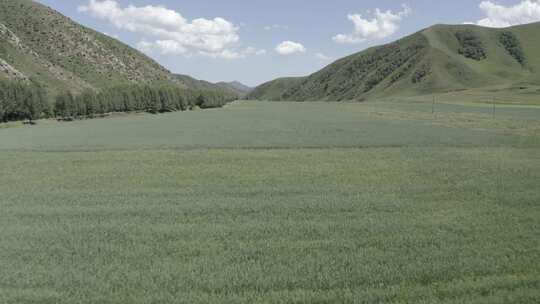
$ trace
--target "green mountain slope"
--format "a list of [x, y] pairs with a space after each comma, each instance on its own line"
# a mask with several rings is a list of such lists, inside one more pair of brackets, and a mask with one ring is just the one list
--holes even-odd
[[269, 100], [285, 100], [284, 95], [288, 90], [292, 88], [296, 88], [300, 87], [303, 82], [306, 78], [302, 77], [286, 77], [284, 78], [279, 78], [275, 80], [265, 83], [259, 86], [254, 89], [248, 94], [248, 98], [252, 99]]
[[537, 55], [540, 49], [540, 23], [536, 23], [504, 29], [493, 29], [470, 25], [437, 25], [424, 30], [389, 44], [372, 48], [336, 61], [323, 69], [307, 77], [299, 78], [278, 79], [262, 85], [255, 89], [248, 97], [253, 99], [306, 101], [311, 100], [362, 100], [375, 98], [416, 96], [420, 95], [477, 89], [494, 90], [509, 90], [517, 86], [524, 88], [540, 84], [540, 59]]
[[[100, 88], [133, 83], [155, 83], [171, 81], [170, 74], [167, 70], [146, 56], [124, 44], [112, 38], [77, 24], [68, 18], [49, 8], [33, 1], [27, 0], [0, 0], [0, 76], [6, 78], [32, 78], [44, 84], [52, 92], [68, 89], [78, 93], [87, 88]], [[18, 72], [6, 72], [10, 67]]]
[[209, 83], [203, 86], [194, 81], [176, 78], [166, 69], [140, 52], [112, 38], [80, 25], [52, 9], [31, 0], [0, 0], [0, 78], [17, 79], [32, 79], [44, 85], [52, 96], [67, 90], [78, 93], [88, 89], [100, 89], [132, 84], [174, 84], [184, 88], [219, 91], [224, 91], [221, 87]]

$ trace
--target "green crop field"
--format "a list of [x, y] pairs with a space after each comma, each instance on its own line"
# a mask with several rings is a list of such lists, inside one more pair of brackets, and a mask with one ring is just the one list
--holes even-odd
[[429, 101], [357, 103], [324, 103], [236, 102], [222, 109], [161, 114], [128, 114], [107, 118], [70, 122], [40, 121], [36, 127], [9, 123], [0, 129], [0, 303], [391, 303], [540, 303], [540, 106], [497, 105], [462, 103], [439, 103], [434, 107]]

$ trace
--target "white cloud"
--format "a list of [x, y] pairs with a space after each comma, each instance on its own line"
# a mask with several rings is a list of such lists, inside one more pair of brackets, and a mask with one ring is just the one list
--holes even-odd
[[198, 18], [190, 21], [184, 18], [180, 13], [162, 6], [154, 6], [150, 5], [138, 7], [131, 5], [122, 8], [116, 0], [89, 0], [88, 4], [79, 6], [78, 10], [99, 19], [106, 20], [118, 28], [144, 35], [144, 40], [138, 43], [138, 48], [148, 53], [157, 51], [163, 54], [181, 55], [190, 56], [196, 54], [218, 58], [233, 59], [245, 57], [248, 53], [237, 49], [240, 39], [238, 32], [239, 28], [232, 23], [222, 18], [218, 17], [211, 19]]
[[259, 56], [264, 55], [266, 54], [266, 50], [262, 49], [257, 49], [253, 47], [248, 47], [243, 49], [236, 51], [225, 50], [219, 53], [201, 53], [201, 54], [206, 56], [215, 58], [232, 59], [238, 59], [245, 58], [252, 55]]
[[489, 27], [505, 27], [535, 22], [540, 21], [540, 1], [536, 0], [525, 0], [517, 4], [509, 6], [505, 6], [497, 4], [492, 1], [482, 1], [479, 6], [481, 10], [485, 13], [486, 18], [482, 19], [477, 22], [478, 25]]
[[262, 49], [257, 49], [253, 47], [248, 47], [244, 49], [243, 52], [246, 55], [258, 55], [256, 56], [264, 55], [266, 54], [266, 50]]
[[322, 53], [316, 53], [315, 56], [318, 59], [324, 61], [328, 61], [333, 60], [333, 58]]
[[289, 27], [285, 25], [273, 24], [274, 25], [265, 26], [264, 29], [268, 31], [273, 30], [287, 30], [288, 28]]
[[306, 52], [306, 48], [301, 44], [296, 42], [290, 41], [285, 41], [281, 43], [275, 49], [278, 54], [283, 55], [290, 55], [298, 53], [304, 53]]
[[138, 42], [136, 47], [141, 51], [146, 53], [150, 53], [152, 51], [153, 45], [153, 44], [147, 41], [143, 40], [143, 41]]
[[371, 19], [364, 18], [361, 14], [352, 14], [348, 15], [348, 19], [354, 23], [354, 31], [350, 34], [339, 34], [333, 37], [333, 40], [338, 43], [358, 43], [370, 40], [382, 39], [392, 35], [399, 29], [399, 24], [403, 19], [411, 14], [412, 10], [407, 6], [403, 4], [403, 9], [396, 13], [389, 10], [385, 11], [384, 12], [377, 8], [373, 14], [373, 18]]
[[151, 52], [156, 49], [163, 54], [167, 55], [188, 54], [188, 50], [184, 46], [183, 44], [177, 41], [173, 40], [158, 40], [154, 42], [144, 42], [147, 46], [142, 48], [148, 52]]

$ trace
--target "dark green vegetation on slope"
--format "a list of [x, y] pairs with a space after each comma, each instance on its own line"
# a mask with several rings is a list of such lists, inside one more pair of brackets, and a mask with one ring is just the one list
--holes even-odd
[[[456, 39], [458, 40], [459, 46], [458, 53], [463, 56], [467, 58], [479, 61], [487, 58], [487, 53], [484, 45], [481, 38], [477, 34], [470, 30], [463, 30], [455, 32]], [[507, 33], [500, 35], [504, 35], [505, 38]]]
[[[494, 29], [468, 25], [436, 25], [387, 45], [372, 48], [336, 61], [320, 71], [306, 77], [296, 78], [280, 79], [261, 85], [250, 94], [249, 98], [264, 100], [313, 101], [320, 100], [336, 101], [347, 100], [362, 100], [379, 98], [398, 98], [421, 95], [472, 90], [476, 92], [483, 90], [486, 96], [493, 96], [492, 90], [510, 91], [515, 87], [536, 90], [540, 90], [540, 62], [538, 55], [540, 48], [540, 23], [536, 23], [504, 29]], [[515, 95], [521, 92], [511, 92]]]
[[[84, 27], [55, 11], [36, 2], [28, 0], [0, 0], [0, 81], [7, 92], [0, 92], [0, 121], [45, 117], [57, 115], [64, 116], [65, 111], [58, 113], [53, 105], [58, 95], [61, 100], [76, 101], [72, 104], [67, 106], [76, 117], [89, 116], [93, 114], [123, 111], [151, 110], [160, 109], [158, 112], [184, 108], [181, 104], [198, 105], [205, 107], [220, 106], [243, 95], [237, 91], [218, 85], [196, 81], [189, 77], [180, 78], [175, 76], [148, 57], [117, 40]], [[30, 116], [27, 103], [35, 99], [24, 97], [29, 94], [15, 96], [8, 92], [31, 91], [36, 87], [42, 88], [39, 94], [49, 101], [47, 105], [36, 103]], [[114, 99], [98, 103], [92, 101], [106, 95]], [[158, 92], [153, 95], [140, 92], [143, 87], [148, 91]], [[150, 96], [142, 106], [140, 99]], [[63, 98], [72, 95], [77, 98]], [[86, 101], [77, 103], [80, 98]]]
[[489, 106], [482, 104], [438, 104], [436, 115], [431, 114], [431, 103], [398, 101], [394, 103], [292, 103], [238, 102], [222, 109], [153, 115], [144, 114], [108, 119], [78, 121], [68, 124], [46, 121], [38, 128], [20, 126], [0, 129], [0, 262], [0, 303], [44, 303], [382, 303], [536, 303], [540, 302], [540, 241], [538, 237], [540, 210], [540, 107], [500, 105], [494, 120]]
[[248, 98], [252, 99], [267, 100], [272, 100], [276, 101], [283, 100], [283, 96], [284, 92], [288, 92], [289, 89], [298, 87], [306, 78], [300, 77], [285, 77], [283, 78], [279, 78], [275, 80], [262, 84], [256, 88], [248, 94]]

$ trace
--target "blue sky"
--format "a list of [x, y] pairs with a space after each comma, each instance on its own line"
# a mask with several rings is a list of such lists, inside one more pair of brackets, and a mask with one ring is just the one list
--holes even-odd
[[494, 1], [459, 0], [449, 1], [417, 0], [402, 1], [388, 0], [335, 0], [331, 1], [313, 0], [278, 0], [268, 1], [246, 0], [186, 0], [182, 1], [160, 0], [38, 0], [82, 24], [107, 34], [143, 51], [173, 72], [211, 81], [227, 81], [238, 80], [249, 85], [256, 85], [277, 77], [305, 75], [313, 72], [339, 58], [362, 50], [371, 46], [389, 42], [437, 23], [447, 23], [456, 24], [470, 22], [497, 27], [530, 22], [540, 20], [540, 0], [500, 0]]

